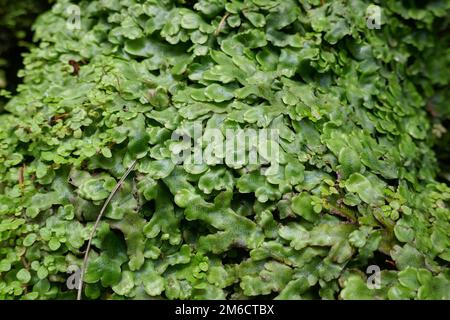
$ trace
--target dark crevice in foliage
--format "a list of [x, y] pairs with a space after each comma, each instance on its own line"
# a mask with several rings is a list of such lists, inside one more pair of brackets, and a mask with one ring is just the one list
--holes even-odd
[[[0, 0], [0, 89], [5, 89], [14, 94], [20, 81], [17, 73], [24, 67], [22, 54], [29, 52], [29, 48], [32, 42], [33, 34], [31, 27], [38, 15], [50, 8], [49, 0], [24, 0], [18, 1]], [[7, 101], [5, 97], [0, 97], [0, 107]], [[6, 86], [1, 86], [2, 83]]]
[[446, 132], [440, 137], [434, 148], [435, 155], [436, 154], [439, 166], [438, 179], [439, 180], [446, 183], [450, 183], [450, 119], [446, 119], [442, 122], [442, 126], [446, 129]]

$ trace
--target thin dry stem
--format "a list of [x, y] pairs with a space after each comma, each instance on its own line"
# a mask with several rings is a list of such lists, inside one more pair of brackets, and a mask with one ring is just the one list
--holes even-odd
[[81, 271], [80, 278], [78, 286], [77, 300], [82, 300], [82, 292], [85, 272], [86, 272], [89, 255], [90, 250], [92, 241], [94, 237], [99, 224], [104, 213], [107, 207], [128, 176], [136, 165], [137, 160], [134, 160], [125, 173], [116, 185], [105, 202], [97, 218], [90, 236], [88, 242], [87, 248], [85, 252], [83, 263]]

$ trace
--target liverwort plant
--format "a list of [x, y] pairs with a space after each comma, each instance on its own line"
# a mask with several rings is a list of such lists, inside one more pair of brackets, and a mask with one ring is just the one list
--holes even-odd
[[[169, 142], [169, 148], [172, 153], [171, 157], [173, 164], [184, 164], [188, 166], [194, 166], [198, 168], [206, 168], [211, 165], [225, 164], [229, 167], [237, 169], [242, 168], [248, 165], [255, 166], [260, 166], [269, 165], [273, 171], [277, 171], [280, 158], [279, 131], [276, 129], [265, 129], [242, 128], [236, 129], [228, 128], [223, 131], [219, 128], [207, 128], [203, 131], [202, 122], [193, 123], [192, 137], [188, 131], [183, 129], [173, 131], [171, 135], [171, 142]], [[261, 169], [267, 169], [266, 166]]]
[[262, 299], [450, 299], [450, 186], [440, 180], [434, 145], [443, 143], [448, 103], [444, 93], [448, 90], [450, 58], [448, 25], [449, 1], [441, 0], [420, 2], [389, 0], [370, 1], [270, 0], [210, 0], [188, 1], [162, 0], [59, 0], [33, 23], [35, 46], [25, 55], [20, 84], [0, 115], [0, 299], [75, 299], [79, 288], [82, 299]]

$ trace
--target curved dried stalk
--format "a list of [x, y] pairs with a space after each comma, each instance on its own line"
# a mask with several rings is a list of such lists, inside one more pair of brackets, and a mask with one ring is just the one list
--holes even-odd
[[97, 218], [93, 229], [89, 238], [87, 247], [85, 253], [78, 286], [77, 300], [81, 300], [82, 296], [82, 292], [85, 272], [86, 272], [88, 259], [92, 241], [102, 217], [112, 199], [124, 182], [125, 180], [134, 168], [136, 164], [137, 160], [134, 160], [131, 164], [128, 169], [116, 185], [105, 202]]

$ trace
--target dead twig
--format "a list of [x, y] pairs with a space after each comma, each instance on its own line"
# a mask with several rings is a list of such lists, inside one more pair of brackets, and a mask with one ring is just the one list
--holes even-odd
[[134, 160], [111, 192], [109, 196], [105, 202], [96, 220], [92, 231], [88, 241], [87, 247], [85, 253], [78, 287], [77, 300], [81, 300], [83, 285], [85, 272], [86, 272], [89, 255], [90, 250], [92, 241], [102, 217], [107, 207], [128, 176], [134, 168], [138, 160]]
[[26, 167], [26, 165], [24, 164], [20, 167], [19, 172], [19, 185], [22, 189], [24, 186], [25, 180], [24, 175]]
[[80, 67], [78, 63], [74, 60], [69, 60], [69, 66], [70, 64], [73, 68], [73, 70], [71, 74], [75, 76], [79, 76]]
[[346, 221], [344, 222], [352, 224], [357, 224], [357, 221], [353, 220], [355, 219], [351, 217], [336, 209], [331, 209], [330, 212], [333, 215], [338, 216], [345, 219]]

